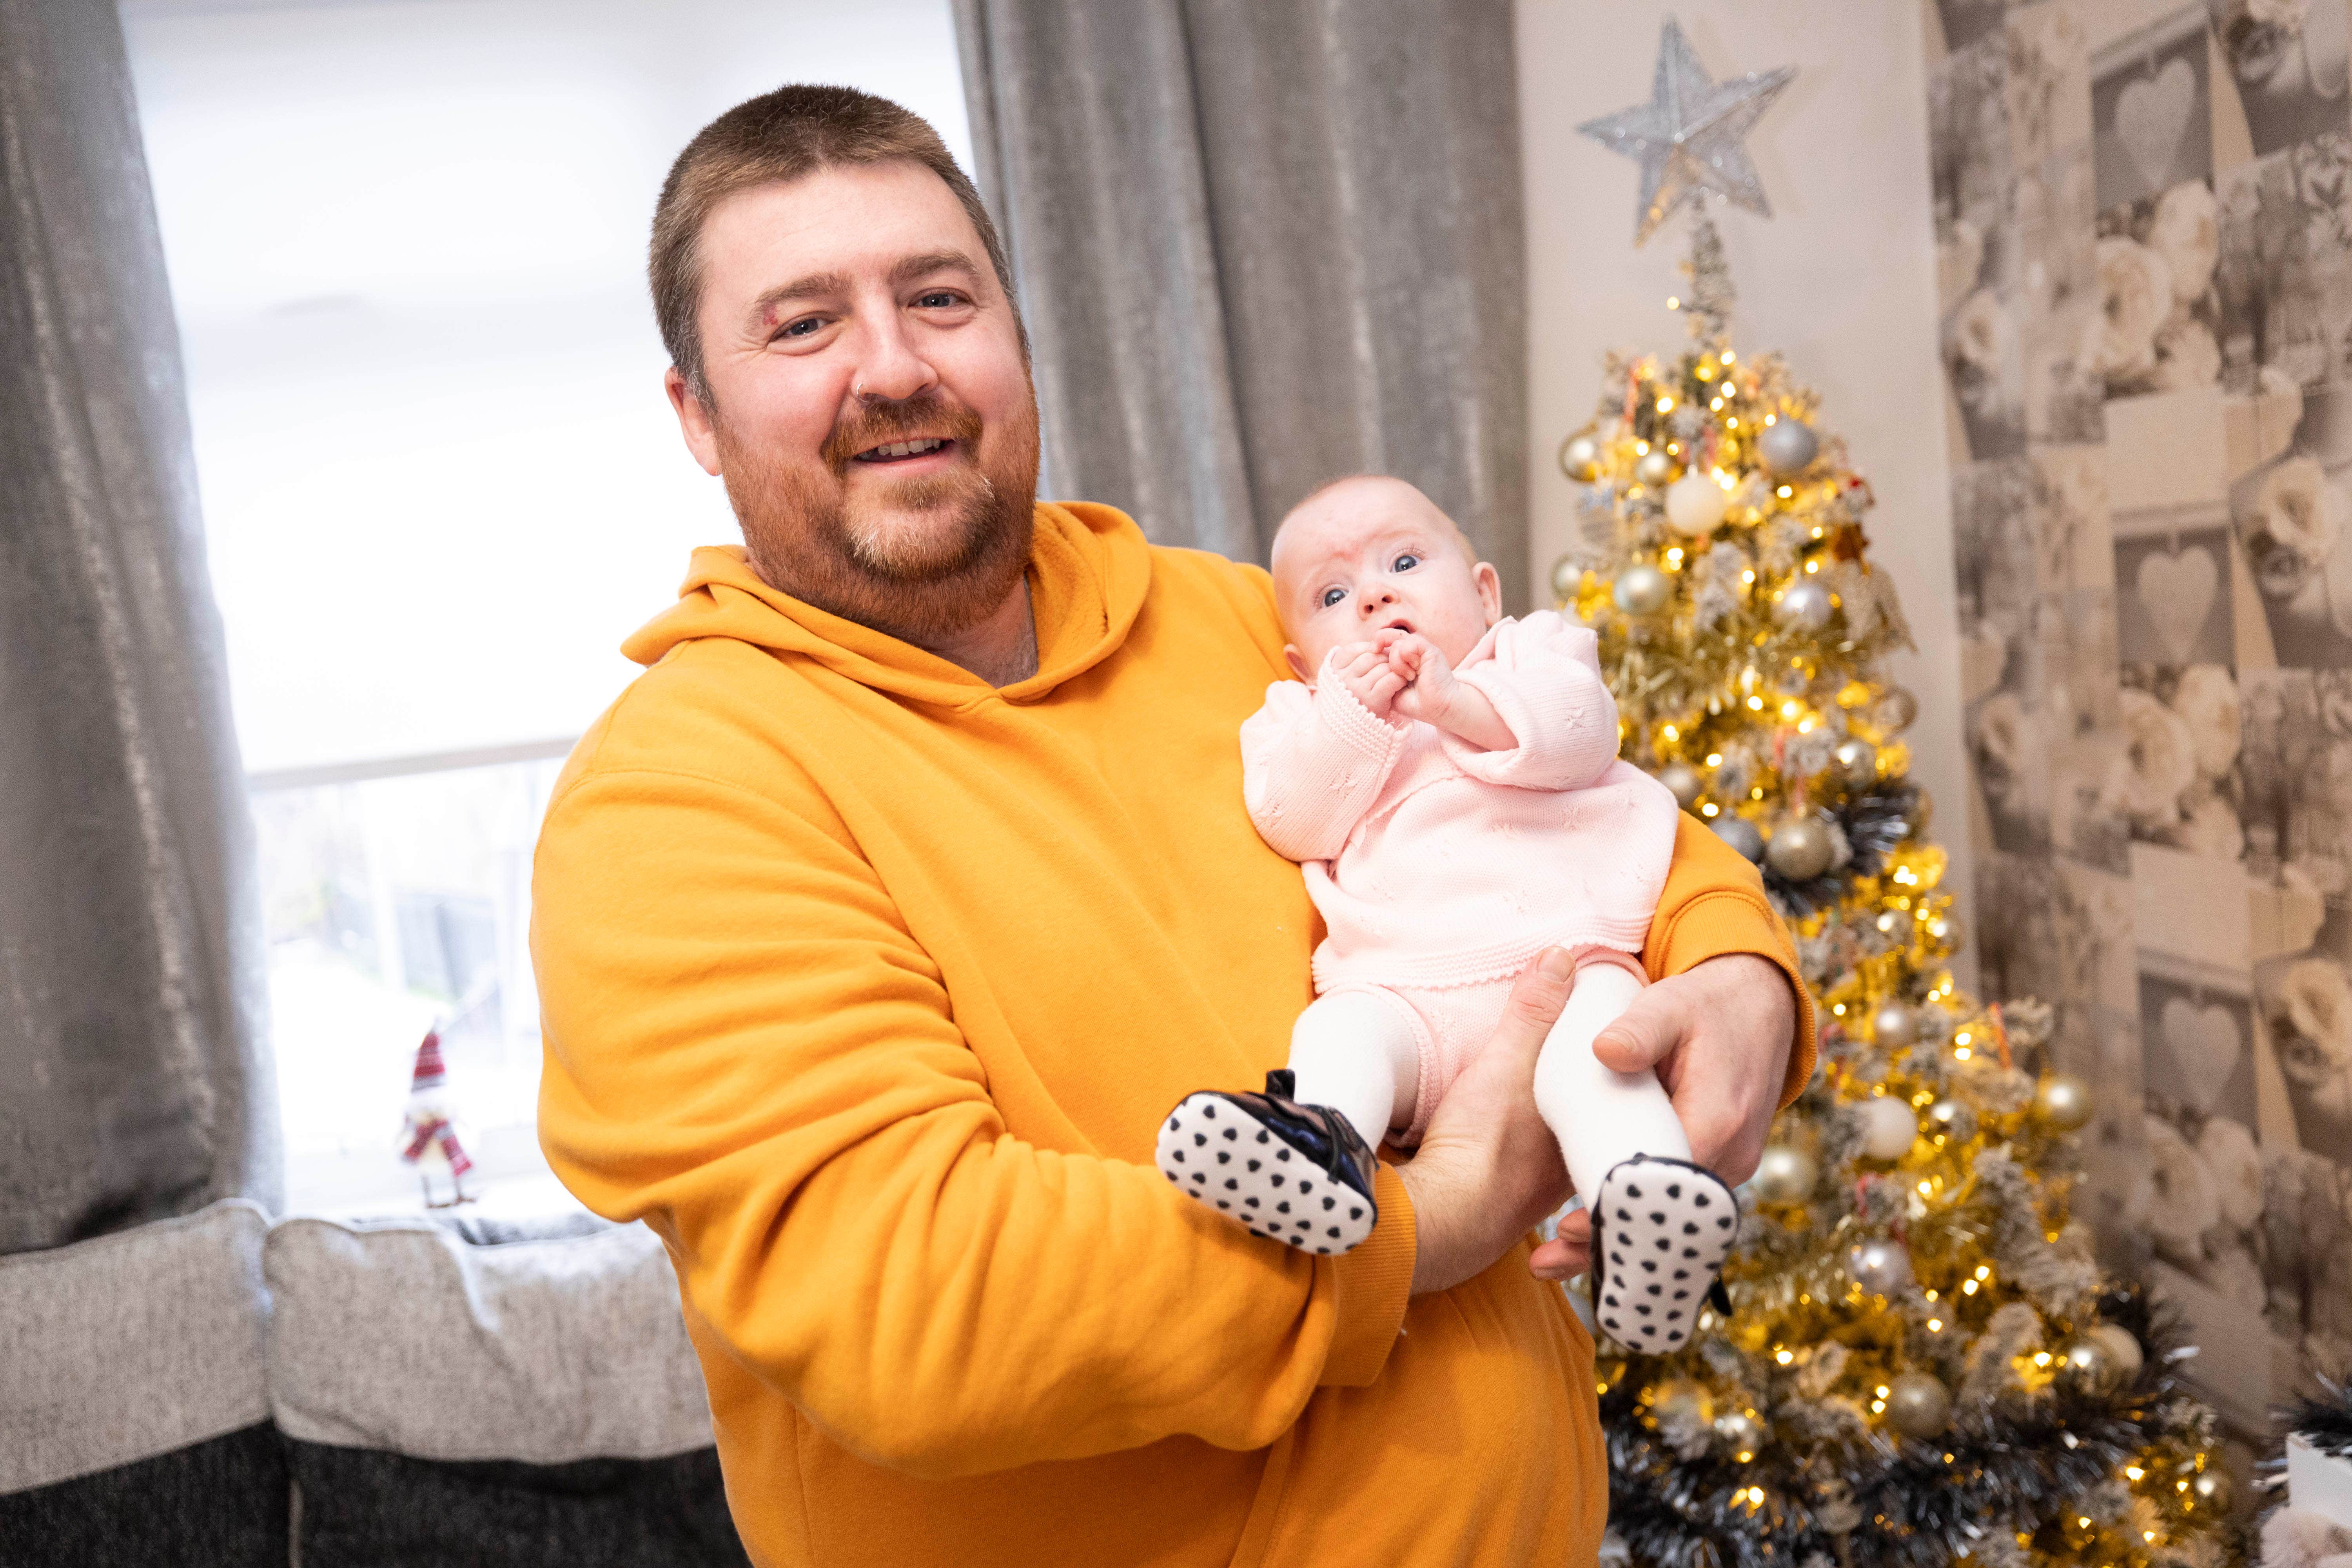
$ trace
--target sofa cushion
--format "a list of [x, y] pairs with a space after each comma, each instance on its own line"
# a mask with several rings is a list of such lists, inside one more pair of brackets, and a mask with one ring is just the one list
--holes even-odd
[[203, 1568], [286, 1568], [289, 1561], [289, 1477], [284, 1445], [273, 1426], [264, 1422], [161, 1455], [0, 1498], [0, 1563], [11, 1568], [122, 1568], [128, 1564], [199, 1565]]
[[587, 1236], [475, 1246], [423, 1219], [352, 1224], [298, 1216], [278, 1223], [263, 1247], [263, 1271], [274, 1300], [268, 1343], [269, 1408], [282, 1432], [298, 1440], [447, 1461], [518, 1461], [547, 1466], [594, 1458], [656, 1458], [709, 1447], [713, 1440], [701, 1374], [682, 1322], [675, 1279], [661, 1243], [641, 1226], [604, 1226]]
[[229, 1199], [193, 1214], [47, 1251], [0, 1257], [0, 1494], [17, 1492], [126, 1466], [252, 1426], [269, 1416], [264, 1355], [267, 1304], [260, 1265], [268, 1220], [257, 1205]]

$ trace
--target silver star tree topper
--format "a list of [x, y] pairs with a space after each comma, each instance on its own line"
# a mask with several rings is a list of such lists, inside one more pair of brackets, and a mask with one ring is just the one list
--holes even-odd
[[1711, 79], [1687, 43], [1676, 21], [1669, 17], [1663, 28], [1651, 101], [1580, 125], [1579, 132], [1639, 162], [1643, 174], [1634, 243], [1641, 246], [1673, 212], [1709, 190], [1768, 218], [1771, 213], [1756, 170], [1742, 143], [1759, 118], [1797, 73], [1794, 66], [1751, 73], [1718, 84]]

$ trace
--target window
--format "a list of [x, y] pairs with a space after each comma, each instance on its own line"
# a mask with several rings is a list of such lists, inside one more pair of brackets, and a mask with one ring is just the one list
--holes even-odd
[[233, 698], [260, 844], [290, 1202], [350, 1209], [415, 1201], [416, 1181], [394, 1154], [414, 1051], [430, 1022], [443, 1023], [453, 1104], [491, 1202], [540, 1203], [553, 1195], [532, 1131], [540, 1047], [526, 945], [530, 847], [551, 784], [572, 740], [635, 672], [616, 645], [667, 602], [692, 546], [738, 538], [721, 488], [687, 457], [658, 385], [664, 364], [642, 277], [653, 200], [675, 153], [714, 113], [788, 79], [846, 82], [891, 97], [930, 120], [968, 167], [968, 135], [947, 0], [891, 0], [853, 7], [801, 0], [125, 0], [121, 6], [187, 373], [214, 588], [226, 626]]

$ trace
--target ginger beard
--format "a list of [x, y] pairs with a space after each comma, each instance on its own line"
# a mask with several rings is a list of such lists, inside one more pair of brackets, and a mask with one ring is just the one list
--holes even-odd
[[[903, 402], [870, 404], [835, 427], [820, 449], [817, 469], [742, 441], [717, 406], [710, 412], [722, 477], [754, 568], [767, 583], [822, 610], [920, 646], [970, 628], [999, 607], [1024, 574], [1031, 552], [1039, 447], [1034, 396], [1017, 418], [986, 432], [978, 415], [962, 404], [925, 394]], [[856, 455], [887, 442], [946, 432], [963, 460], [947, 472], [892, 480], [883, 464], [849, 493]]]

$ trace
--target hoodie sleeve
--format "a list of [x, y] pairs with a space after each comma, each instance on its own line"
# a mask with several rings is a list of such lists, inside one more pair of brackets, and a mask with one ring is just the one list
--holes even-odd
[[740, 1362], [838, 1443], [872, 1462], [927, 1477], [970, 1475], [1131, 1448], [1180, 1434], [1237, 1451], [1268, 1445], [1291, 1426], [1318, 1385], [1370, 1384], [1401, 1331], [1416, 1248], [1411, 1208], [1393, 1170], [1380, 1171], [1381, 1225], [1365, 1246], [1336, 1259], [1267, 1246], [1176, 1194], [1152, 1166], [1038, 1147], [1011, 1135], [950, 1010], [944, 979], [837, 818], [717, 780], [659, 771], [588, 773], [556, 797], [536, 851], [532, 947], [541, 991], [545, 1051], [539, 1131], [552, 1168], [590, 1208], [616, 1219], [645, 1218], [669, 1244], [688, 1310]]
[[1331, 673], [1328, 664], [1315, 689], [1295, 680], [1269, 685], [1265, 704], [1241, 728], [1244, 802], [1251, 819], [1267, 846], [1292, 861], [1328, 860], [1338, 856], [1356, 826], [1378, 797], [1402, 752], [1409, 731], [1373, 715]]
[[1465, 773], [1487, 782], [1534, 790], [1575, 790], [1593, 785], [1618, 758], [1620, 736], [1616, 706], [1600, 672], [1595, 633], [1570, 624], [1556, 612], [1543, 611], [1521, 620], [1498, 623], [1488, 637], [1489, 657], [1470, 658], [1457, 672], [1457, 678], [1489, 699], [1517, 742], [1510, 750], [1485, 750], [1450, 734], [1441, 736], [1448, 755]]

